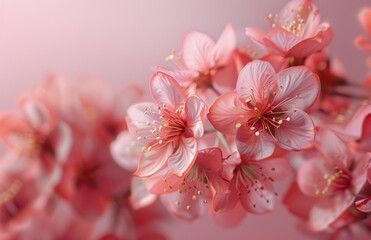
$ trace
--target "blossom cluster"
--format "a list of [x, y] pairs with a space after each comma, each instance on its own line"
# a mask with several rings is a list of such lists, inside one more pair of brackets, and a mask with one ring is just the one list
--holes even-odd
[[[268, 30], [251, 27], [246, 27], [246, 36], [255, 44], [242, 49], [237, 48], [235, 30], [228, 24], [216, 42], [205, 34], [195, 31], [188, 33], [184, 38], [178, 53], [174, 50], [165, 60], [173, 65], [168, 67], [156, 66], [149, 86], [153, 102], [140, 102], [129, 107], [127, 121], [130, 134], [126, 139], [118, 138], [114, 143], [118, 150], [113, 156], [119, 162], [127, 164], [125, 145], [130, 137], [136, 148], [138, 163], [135, 176], [142, 178], [149, 192], [159, 197], [168, 211], [180, 219], [195, 220], [208, 213], [216, 222], [226, 226], [236, 226], [247, 214], [264, 214], [272, 211], [279, 195], [284, 195], [284, 203], [291, 212], [303, 220], [302, 228], [308, 231], [320, 232], [341, 238], [350, 233], [360, 236], [370, 235], [370, 224], [368, 217], [371, 207], [370, 197], [371, 167], [371, 104], [371, 87], [369, 78], [361, 83], [355, 83], [347, 80], [339, 60], [328, 56], [327, 50], [333, 37], [333, 30], [329, 23], [321, 21], [317, 7], [309, 0], [292, 0], [277, 13], [269, 14], [266, 18], [269, 24]], [[295, 177], [287, 193], [278, 193], [274, 187], [275, 182], [290, 177]], [[361, 11], [360, 20], [370, 35], [371, 10]], [[356, 39], [356, 45], [370, 53], [370, 38], [363, 36]]]
[[[18, 110], [0, 116], [0, 137], [5, 145], [0, 152], [0, 239], [166, 239], [159, 227], [167, 217], [164, 209], [177, 218], [191, 221], [207, 215], [220, 225], [229, 227], [238, 225], [247, 214], [265, 214], [274, 210], [275, 205], [282, 200], [289, 211], [300, 219], [300, 228], [304, 231], [336, 239], [368, 239], [371, 233], [370, 211], [371, 205], [371, 56], [367, 61], [370, 72], [363, 81], [353, 82], [348, 80], [340, 61], [328, 55], [328, 49], [334, 34], [330, 24], [321, 20], [318, 9], [311, 0], [292, 0], [278, 12], [267, 15], [268, 29], [249, 27], [245, 28], [246, 38], [253, 42], [242, 49], [237, 47], [237, 36], [232, 25], [228, 24], [216, 42], [202, 32], [192, 31], [185, 35], [179, 51], [174, 50], [165, 59], [169, 66], [155, 66], [150, 81], [150, 94], [153, 101], [145, 101], [144, 91], [138, 86], [130, 85], [113, 95], [101, 82], [93, 79], [83, 79], [73, 85], [56, 76], [51, 76], [37, 89], [20, 100]], [[368, 35], [355, 38], [355, 45], [371, 55], [371, 8], [364, 8], [358, 16]], [[277, 191], [274, 185], [280, 180], [291, 181], [286, 192]]]
[[159, 230], [158, 223], [166, 219], [158, 204], [152, 204], [136, 201], [135, 196], [140, 196], [143, 186], [140, 180], [132, 177], [133, 172], [120, 167], [111, 157], [110, 145], [119, 133], [127, 129], [125, 120], [127, 106], [143, 98], [143, 89], [133, 85], [127, 86], [113, 95], [100, 81], [88, 78], [81, 79], [74, 85], [57, 76], [50, 76], [40, 87], [20, 100], [18, 110], [3, 114], [0, 118], [0, 136], [4, 143], [1, 153], [0, 170], [0, 239], [18, 240], [29, 239], [97, 239], [101, 240], [114, 239], [166, 239]]

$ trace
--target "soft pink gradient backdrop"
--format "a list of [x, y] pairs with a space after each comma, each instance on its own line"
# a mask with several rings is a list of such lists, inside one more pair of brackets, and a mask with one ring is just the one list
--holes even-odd
[[[141, 0], [35, 0], [31, 1], [21, 0], [0, 0], [0, 112], [14, 108], [19, 96], [38, 85], [45, 77], [47, 73], [58, 73], [73, 80], [82, 75], [94, 76], [103, 79], [110, 85], [115, 88], [129, 82], [138, 82], [147, 88], [147, 83], [151, 75], [151, 66], [165, 64], [164, 58], [173, 48], [178, 49], [182, 38], [187, 31], [196, 30], [204, 32], [215, 38], [219, 36], [225, 25], [230, 22], [234, 25], [238, 33], [240, 46], [247, 42], [244, 36], [244, 27], [249, 26], [267, 27], [264, 17], [269, 13], [278, 11], [287, 1], [283, 0], [235, 0], [231, 1], [199, 0], [176, 1], [168, 0], [145, 1]], [[207, 218], [191, 223], [178, 222], [170, 225], [166, 230], [173, 239], [282, 239], [310, 239], [309, 236], [301, 234], [295, 227], [297, 221], [287, 213], [286, 209], [280, 203], [273, 213], [263, 216], [248, 215], [243, 223], [235, 229], [225, 229], [217, 226]], [[362, 6], [371, 5], [369, 0], [350, 1], [346, 0], [317, 0], [316, 3], [320, 9], [323, 19], [328, 20], [334, 27], [335, 37], [329, 53], [337, 57], [344, 63], [350, 79], [359, 81], [366, 72], [364, 61], [366, 56], [353, 46], [355, 36], [363, 32], [356, 19], [356, 14]], [[281, 193], [285, 189], [282, 184]]]

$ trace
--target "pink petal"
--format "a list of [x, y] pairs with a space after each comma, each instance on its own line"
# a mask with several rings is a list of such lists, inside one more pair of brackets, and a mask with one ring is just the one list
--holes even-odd
[[[210, 206], [210, 201], [212, 198], [212, 192], [210, 188], [206, 188], [204, 183], [199, 181], [186, 182], [183, 186], [183, 189], [187, 189], [187, 191], [177, 191], [170, 193], [161, 195], [160, 199], [161, 199], [167, 209], [173, 214], [178, 217], [182, 219], [189, 220], [193, 220], [197, 219], [206, 213]], [[198, 190], [199, 191], [203, 194], [199, 194]]]
[[216, 147], [209, 147], [211, 148], [206, 148], [199, 151], [197, 155], [197, 162], [200, 166], [204, 166], [215, 172], [219, 171], [220, 167], [221, 168], [223, 157], [221, 149]]
[[21, 149], [26, 149], [29, 145], [26, 138], [21, 134], [27, 133], [34, 135], [34, 131], [27, 120], [21, 115], [16, 113], [8, 113], [0, 116], [0, 136], [7, 145], [12, 148]]
[[137, 140], [130, 133], [126, 131], [122, 131], [117, 137], [111, 144], [110, 146], [111, 154], [116, 163], [123, 168], [129, 171], [135, 171], [138, 165], [137, 160], [138, 159], [140, 154], [141, 154], [141, 146]]
[[246, 29], [245, 27], [245, 32], [246, 36], [252, 40], [253, 42], [259, 46], [264, 49], [265, 47], [265, 43], [264, 45], [263, 39], [267, 33], [262, 29], [258, 28], [251, 27], [247, 27]]
[[226, 180], [231, 181], [234, 176], [234, 171], [237, 166], [241, 163], [241, 158], [239, 157], [237, 152], [234, 152], [223, 161], [222, 165], [222, 167], [223, 165], [221, 174], [223, 178], [228, 179]]
[[169, 109], [175, 110], [181, 105], [185, 103], [185, 90], [170, 76], [160, 72], [158, 72], [152, 77], [150, 85], [151, 87], [151, 94], [156, 103], [160, 106], [166, 105]]
[[213, 55], [213, 49], [215, 45], [214, 41], [206, 35], [202, 33], [193, 31], [187, 34], [184, 39], [182, 44], [181, 53], [182, 60], [186, 67], [189, 69], [195, 70], [201, 72], [207, 71], [209, 68], [213, 67]]
[[259, 185], [264, 186], [264, 188], [259, 190], [251, 188], [247, 190], [245, 186], [242, 186], [238, 188], [241, 193], [240, 197], [240, 201], [242, 205], [246, 210], [247, 211], [256, 214], [263, 214], [269, 212], [273, 210], [274, 204], [275, 195], [270, 186], [266, 184], [261, 183], [257, 180], [259, 184]]
[[[150, 130], [154, 129], [155, 125], [154, 122], [157, 123], [162, 121], [160, 117], [162, 117], [158, 111], [158, 105], [154, 103], [148, 102], [143, 102], [139, 103], [133, 105], [129, 107], [127, 115], [127, 122], [130, 133], [134, 135], [138, 134], [139, 136], [143, 135], [147, 135]], [[143, 144], [147, 144], [154, 139], [149, 139], [141, 138], [140, 140]]]
[[236, 64], [236, 63], [233, 59], [228, 62], [221, 68], [216, 71], [214, 76], [212, 78], [212, 84], [215, 89], [220, 93], [222, 94], [230, 92], [233, 92], [236, 87], [237, 80], [239, 71], [238, 70]]
[[222, 194], [229, 193], [229, 182], [228, 182], [221, 178], [221, 176], [216, 172], [208, 170], [205, 170], [206, 173], [208, 178], [209, 178], [209, 182], [212, 187], [216, 193], [220, 193]]
[[371, 197], [370, 197], [356, 201], [356, 205], [357, 209], [363, 212], [371, 212]]
[[165, 74], [171, 77], [177, 81], [182, 87], [189, 87], [198, 76], [200, 74], [196, 71], [187, 69], [177, 70], [171, 70], [157, 66], [152, 69], [156, 72], [160, 72]]
[[370, 39], [365, 37], [366, 36], [358, 36], [355, 40], [355, 45], [360, 49], [369, 53], [371, 53], [371, 41]]
[[218, 224], [222, 225], [224, 227], [234, 227], [240, 224], [243, 220], [246, 214], [246, 210], [242, 207], [240, 203], [237, 203], [231, 210], [220, 212], [213, 211], [211, 212], [213, 220]]
[[310, 227], [315, 231], [319, 231], [327, 229], [329, 225], [333, 222], [352, 204], [354, 200], [354, 196], [350, 194], [340, 194], [336, 195], [331, 198], [323, 198], [322, 202], [320, 202], [313, 207], [310, 214]]
[[226, 64], [230, 59], [232, 53], [236, 47], [236, 35], [234, 30], [231, 24], [228, 24], [225, 28], [219, 39], [215, 45], [213, 50], [214, 52], [214, 58], [218, 66], [222, 66]]
[[234, 135], [237, 131], [236, 124], [246, 121], [243, 117], [244, 117], [240, 107], [243, 104], [238, 100], [236, 100], [236, 95], [233, 93], [227, 93], [218, 98], [215, 102], [211, 107], [209, 111], [208, 118], [212, 125], [219, 131], [225, 134], [230, 135]]
[[273, 68], [270, 63], [264, 61], [258, 60], [254, 60], [246, 65], [241, 71], [238, 78], [236, 88], [236, 93], [238, 97], [244, 100], [252, 97], [253, 95], [258, 102], [264, 102], [268, 98], [267, 93], [269, 93], [268, 89], [269, 89], [276, 80], [276, 74]]
[[57, 127], [55, 131], [54, 130], [50, 137], [55, 143], [53, 144], [55, 149], [55, 156], [56, 160], [64, 161], [69, 158], [68, 157], [72, 149], [74, 139], [73, 139], [71, 127], [67, 124], [63, 122], [60, 122]]
[[319, 94], [320, 90], [320, 84], [319, 80], [312, 71], [311, 71], [306, 67], [300, 66], [298, 67], [291, 67], [282, 71], [277, 74], [278, 78], [278, 91], [275, 100], [275, 105], [280, 104], [283, 108], [288, 109], [292, 109], [296, 108], [304, 110], [311, 106], [317, 98]]
[[290, 117], [290, 121], [286, 122], [286, 121], [281, 125], [275, 129], [275, 137], [277, 140], [280, 147], [287, 150], [298, 150], [308, 148], [312, 146], [314, 141], [315, 132], [314, 125], [312, 120], [308, 114], [298, 109], [297, 109], [291, 113]]
[[300, 59], [304, 58], [310, 55], [318, 52], [325, 48], [329, 45], [333, 38], [333, 31], [331, 27], [329, 27], [319, 32], [313, 37], [307, 38], [299, 42], [293, 46], [291, 48], [286, 54], [286, 56], [291, 56]]
[[275, 143], [273, 138], [265, 132], [264, 132], [258, 136], [256, 136], [254, 131], [252, 131], [247, 127], [241, 127], [238, 131], [236, 138], [236, 145], [240, 153], [242, 161], [245, 162], [251, 160], [259, 160], [268, 157], [272, 155], [275, 149]]
[[352, 186], [351, 190], [354, 194], [358, 194], [367, 183], [367, 171], [369, 172], [368, 166], [370, 165], [371, 159], [371, 153], [367, 152], [359, 155], [356, 155], [354, 160], [355, 164], [354, 168], [352, 171], [352, 175], [353, 177], [352, 182]]
[[371, 8], [369, 7], [364, 7], [360, 12], [358, 16], [358, 18], [360, 22], [370, 36], [371, 34]]
[[213, 210], [218, 213], [222, 212], [226, 212], [230, 211], [234, 208], [235, 208], [237, 204], [239, 204], [238, 198], [237, 197], [237, 193], [234, 191], [226, 193], [216, 193], [213, 202]]
[[268, 173], [271, 178], [275, 180], [283, 180], [290, 176], [293, 170], [289, 162], [284, 158], [275, 158], [273, 159], [268, 159], [257, 161], [255, 164], [265, 172]]
[[363, 129], [366, 127], [367, 121], [365, 120], [371, 116], [371, 105], [367, 105], [369, 106], [363, 106], [359, 108], [359, 109], [353, 116], [346, 127], [346, 132], [350, 134], [352, 136], [357, 138], [358, 139], [363, 138], [365, 137], [363, 131]]
[[72, 204], [77, 213], [84, 217], [89, 219], [96, 218], [102, 215], [108, 204], [109, 199], [105, 196], [104, 196], [97, 191], [93, 189], [88, 187], [83, 186], [81, 187], [80, 187], [78, 192], [75, 196], [72, 201]]
[[312, 207], [315, 203], [316, 202], [316, 198], [304, 194], [300, 189], [297, 183], [294, 181], [289, 188], [283, 200], [284, 203], [288, 208], [290, 212], [304, 220], [308, 220], [309, 219], [310, 211]]
[[191, 96], [189, 97], [188, 97], [185, 104], [186, 124], [186, 128], [187, 130], [191, 130], [193, 137], [198, 138], [202, 137], [204, 133], [204, 122], [206, 114], [206, 106], [204, 102], [199, 98], [196, 96]]
[[346, 143], [341, 140], [332, 130], [323, 127], [319, 129], [316, 135], [316, 146], [319, 151], [324, 155], [327, 162], [334, 166], [340, 166], [346, 169], [349, 169], [353, 157]]
[[285, 56], [289, 52], [291, 48], [301, 41], [301, 39], [295, 35], [281, 28], [276, 28], [265, 35], [263, 41], [266, 46], [276, 50], [277, 51], [281, 54]]
[[197, 146], [197, 141], [193, 138], [181, 138], [178, 147], [173, 154], [169, 157], [168, 162], [169, 167], [179, 176], [182, 176], [185, 172], [191, 168], [196, 158], [197, 154], [198, 147]]
[[170, 192], [177, 191], [181, 183], [184, 178], [177, 175], [173, 173], [172, 169], [166, 167], [147, 178], [145, 182], [148, 189], [150, 193], [155, 194], [162, 194]]
[[50, 104], [64, 113], [73, 112], [75, 113], [81, 107], [77, 105], [78, 101], [75, 93], [70, 86], [66, 80], [59, 76], [50, 75], [43, 83], [38, 90], [37, 95], [46, 100]]
[[43, 134], [47, 134], [51, 132], [55, 126], [56, 125], [57, 117], [55, 113], [46, 104], [40, 100], [35, 98], [22, 99], [20, 103], [21, 108], [26, 118], [35, 130]]
[[135, 177], [132, 178], [130, 200], [131, 204], [135, 210], [151, 205], [157, 198], [157, 196], [149, 193], [147, 189], [143, 179]]
[[173, 154], [174, 150], [173, 146], [170, 144], [166, 144], [168, 145], [162, 145], [158, 148], [154, 148], [150, 151], [144, 152], [145, 153], [142, 152], [139, 159], [138, 168], [134, 174], [135, 175], [141, 177], [147, 177], [154, 174], [155, 173], [165, 166], [169, 158]]

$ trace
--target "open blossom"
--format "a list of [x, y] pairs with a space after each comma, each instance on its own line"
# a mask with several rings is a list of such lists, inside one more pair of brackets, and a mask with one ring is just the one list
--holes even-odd
[[63, 171], [61, 180], [56, 187], [56, 192], [72, 205], [75, 211], [84, 217], [93, 218], [100, 216], [106, 209], [109, 203], [113, 197], [120, 193], [125, 192], [130, 190], [131, 174], [118, 166], [114, 161], [110, 155], [109, 146], [109, 141], [102, 135], [97, 135], [80, 133], [79, 137], [75, 139], [75, 143], [69, 158], [63, 166]]
[[333, 132], [324, 128], [320, 128], [317, 134], [316, 146], [320, 154], [316, 158], [310, 159], [301, 166], [298, 172], [297, 180], [301, 191], [305, 194], [317, 198], [309, 214], [309, 223], [311, 228], [317, 231], [325, 229], [336, 220], [354, 203], [355, 197], [361, 190], [366, 181], [366, 167], [371, 155], [370, 153], [362, 154], [352, 154], [345, 143]]
[[234, 53], [236, 46], [236, 36], [233, 28], [229, 23], [226, 27], [216, 43], [208, 36], [206, 34], [194, 31], [187, 34], [183, 40], [181, 49], [179, 59], [173, 54], [165, 59], [173, 61], [177, 68], [176, 70], [170, 70], [156, 66], [155, 71], [162, 72], [171, 76], [179, 82], [179, 84], [187, 88], [191, 92], [195, 92], [199, 95], [205, 96], [204, 100], [207, 100], [207, 96], [217, 93], [222, 93], [233, 90], [235, 86], [237, 74], [237, 69], [234, 60]]
[[196, 96], [192, 96], [186, 97], [185, 91], [174, 79], [167, 75], [162, 73], [156, 73], [151, 80], [151, 94], [156, 103], [139, 103], [131, 106], [128, 110], [128, 124], [131, 132], [136, 133], [139, 144], [143, 145], [136, 174], [141, 177], [149, 176], [160, 170], [164, 167], [169, 166], [176, 174], [180, 176], [190, 168], [196, 158], [197, 152], [197, 139], [203, 136], [204, 128], [204, 120], [206, 113], [206, 106], [204, 102]]
[[288, 150], [303, 149], [311, 146], [314, 138], [314, 126], [310, 117], [303, 110], [311, 106], [316, 99], [319, 92], [319, 82], [315, 75], [305, 67], [292, 67], [276, 73], [271, 65], [267, 62], [256, 60], [244, 66], [239, 75], [236, 88], [236, 93], [228, 93], [219, 97], [211, 108], [208, 117], [210, 121], [217, 130], [227, 135], [236, 134], [238, 140], [254, 146], [262, 151], [258, 158], [264, 158], [269, 156], [274, 152], [276, 142], [282, 148]]
[[147, 181], [147, 185], [150, 191], [155, 194], [161, 194], [161, 199], [169, 211], [173, 213], [177, 217], [189, 220], [193, 220], [198, 218], [207, 212], [213, 202], [215, 193], [223, 194], [228, 191], [228, 186], [226, 181], [221, 178], [218, 174], [221, 169], [223, 159], [221, 149], [213, 147], [200, 150], [197, 155], [197, 158], [191, 169], [182, 176], [178, 176], [167, 169], [165, 169], [158, 173], [150, 177]]
[[327, 47], [331, 41], [333, 36], [332, 28], [326, 23], [321, 23], [320, 16], [317, 7], [313, 4], [311, 0], [292, 0], [279, 12], [276, 14], [269, 14], [266, 18], [270, 23], [272, 29], [267, 33], [261, 29], [250, 27], [246, 28], [246, 34], [248, 37], [259, 45], [267, 48], [285, 57], [293, 57], [298, 59], [302, 59]]
[[274, 190], [273, 183], [277, 180], [281, 180], [289, 176], [292, 170], [290, 164], [284, 158], [262, 159], [259, 156], [259, 149], [254, 148], [254, 146], [248, 145], [242, 142], [238, 142], [237, 146], [240, 154], [235, 153], [223, 162], [222, 174], [223, 178], [229, 181], [229, 186], [230, 192], [217, 194], [215, 201], [215, 210], [218, 212], [233, 211], [239, 204], [248, 212], [256, 214], [263, 214], [273, 210], [275, 199], [277, 194]]
[[36, 97], [26, 97], [20, 103], [20, 111], [16, 112], [6, 113], [0, 117], [0, 137], [14, 154], [21, 160], [23, 159], [41, 166], [45, 173], [49, 174], [52, 173], [56, 166], [65, 160], [71, 148], [72, 140], [70, 127], [60, 119], [54, 110], [44, 101]]

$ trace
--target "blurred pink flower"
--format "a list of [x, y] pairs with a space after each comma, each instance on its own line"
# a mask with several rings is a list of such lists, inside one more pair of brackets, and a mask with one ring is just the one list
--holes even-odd
[[65, 161], [70, 151], [72, 143], [72, 136], [70, 127], [58, 117], [57, 113], [43, 100], [33, 96], [24, 98], [20, 102], [20, 112], [3, 114], [0, 118], [0, 136], [13, 153], [17, 155], [20, 160], [26, 160], [31, 163], [40, 165], [46, 174], [51, 174], [57, 165]]
[[194, 220], [199, 218], [208, 211], [213, 201], [215, 193], [224, 193], [228, 191], [228, 187], [227, 182], [222, 179], [218, 174], [221, 169], [223, 159], [221, 150], [218, 148], [206, 148], [198, 152], [196, 160], [191, 169], [182, 176], [181, 177], [171, 172], [171, 170], [167, 168], [147, 179], [147, 185], [150, 191], [155, 194], [161, 194], [160, 198], [168, 210], [177, 217], [188, 220]]
[[278, 14], [270, 14], [265, 18], [270, 22], [272, 30], [267, 33], [262, 29], [251, 27], [246, 28], [246, 35], [252, 40], [259, 45], [268, 48], [285, 57], [293, 57], [300, 60], [327, 47], [333, 38], [333, 32], [328, 23], [321, 23], [320, 16], [317, 7], [313, 4], [311, 0], [291, 0]]
[[68, 201], [80, 215], [89, 218], [95, 218], [100, 216], [106, 209], [111, 198], [129, 191], [131, 182], [131, 174], [118, 166], [113, 160], [110, 155], [109, 148], [109, 142], [98, 135], [90, 135], [82, 133], [75, 140], [74, 147], [67, 161], [63, 166], [62, 178], [56, 188], [57, 193], [61, 195], [64, 199]]
[[236, 56], [234, 52], [236, 48], [236, 36], [232, 25], [228, 24], [216, 43], [206, 34], [194, 31], [190, 32], [184, 37], [180, 53], [179, 59], [173, 54], [167, 57], [166, 60], [172, 60], [178, 69], [176, 70], [170, 70], [159, 67], [155, 67], [155, 71], [167, 74], [179, 82], [180, 85], [187, 88], [189, 93], [196, 93], [206, 101], [209, 101], [209, 97], [215, 98], [218, 95], [234, 89], [238, 73], [235, 61]]
[[320, 153], [317, 158], [310, 159], [302, 164], [298, 172], [297, 181], [302, 192], [309, 196], [316, 197], [316, 201], [314, 205], [310, 210], [309, 219], [309, 223], [312, 229], [316, 231], [324, 230], [332, 223], [343, 214], [344, 211], [353, 204], [356, 195], [360, 192], [366, 181], [366, 167], [371, 155], [370, 153], [355, 155], [351, 153], [347, 146], [335, 133], [328, 129], [320, 128], [317, 134], [316, 141], [316, 147]]

